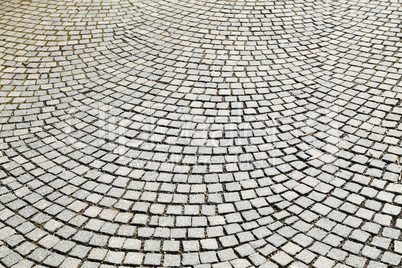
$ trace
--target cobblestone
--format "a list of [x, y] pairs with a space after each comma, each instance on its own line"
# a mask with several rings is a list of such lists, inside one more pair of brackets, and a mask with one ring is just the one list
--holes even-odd
[[311, 0], [271, 1], [267, 0], [237, 1], [148, 1], [144, 0], [46, 1], [3, 0], [0, 6], [0, 267], [240, 267], [402, 267], [401, 137], [402, 99], [400, 24], [402, 14], [399, 1], [315, 1]]

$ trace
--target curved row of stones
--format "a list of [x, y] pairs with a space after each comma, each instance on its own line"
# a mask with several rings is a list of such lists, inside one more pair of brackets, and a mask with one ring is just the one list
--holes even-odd
[[118, 266], [211, 267], [400, 267], [402, 255], [401, 230], [402, 187], [400, 174], [401, 100], [400, 4], [396, 1], [138, 1], [31, 1], [7, 0], [0, 3], [0, 106], [0, 179], [0, 263], [6, 267], [114, 267]]

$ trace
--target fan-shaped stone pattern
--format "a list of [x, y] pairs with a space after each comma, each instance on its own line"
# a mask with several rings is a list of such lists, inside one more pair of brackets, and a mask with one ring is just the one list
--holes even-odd
[[394, 1], [49, 1], [7, 1], [0, 2], [0, 104], [0, 179], [0, 263], [7, 267], [96, 267], [100, 266], [231, 267], [400, 267], [402, 254], [401, 185], [401, 81], [400, 4]]

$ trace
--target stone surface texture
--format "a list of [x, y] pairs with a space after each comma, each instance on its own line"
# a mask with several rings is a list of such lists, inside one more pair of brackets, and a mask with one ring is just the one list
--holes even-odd
[[0, 267], [217, 267], [401, 267], [402, 249], [401, 119], [402, 75], [401, 27], [402, 9], [400, 0], [363, 1], [359, 0], [221, 1], [207, 0], [1, 0], [0, 5]]

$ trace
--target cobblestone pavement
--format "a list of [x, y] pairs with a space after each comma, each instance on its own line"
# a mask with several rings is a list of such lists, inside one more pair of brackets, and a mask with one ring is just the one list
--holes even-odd
[[380, 268], [401, 267], [402, 250], [401, 117], [402, 76], [401, 28], [402, 8], [400, 0], [379, 1], [311, 0], [277, 1], [151, 0], [1, 0], [0, 9], [0, 267], [114, 267], [118, 266], [211, 267], [363, 267]]

